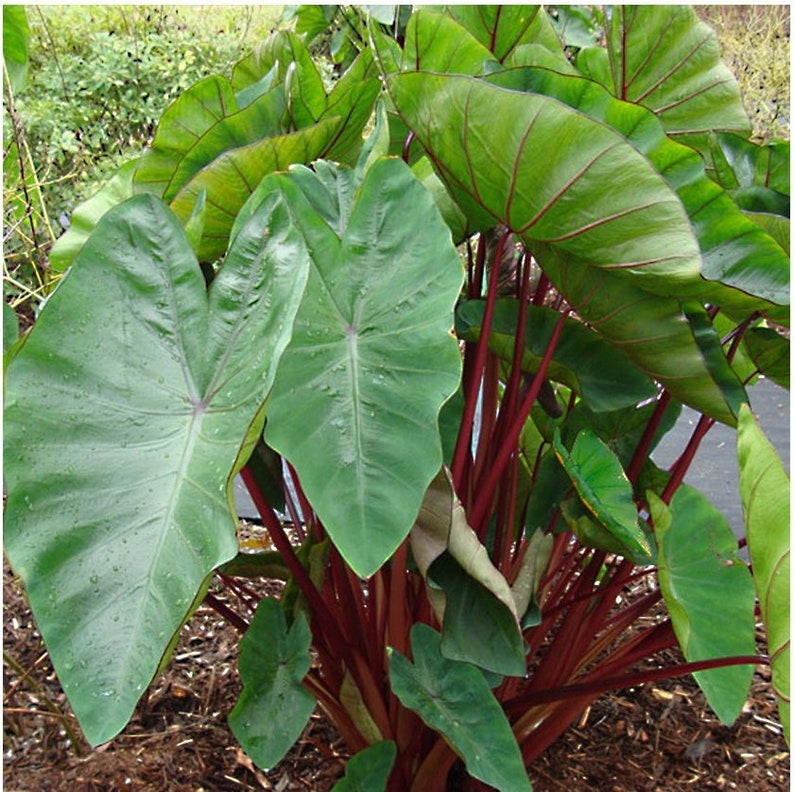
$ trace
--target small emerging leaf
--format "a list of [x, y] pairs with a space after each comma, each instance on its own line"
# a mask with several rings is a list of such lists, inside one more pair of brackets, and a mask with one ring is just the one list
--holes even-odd
[[284, 612], [279, 601], [270, 597], [260, 601], [252, 622], [240, 643], [239, 671], [243, 684], [242, 694], [229, 716], [229, 724], [242, 747], [258, 766], [264, 769], [270, 769], [281, 760], [302, 732], [315, 706], [315, 698], [300, 684], [311, 666], [310, 646], [311, 634], [306, 618], [300, 613], [288, 630]]
[[554, 439], [554, 448], [558, 459], [570, 477], [582, 501], [603, 527], [618, 540], [628, 556], [638, 564], [652, 563], [654, 555], [649, 539], [639, 526], [637, 510], [633, 500], [632, 488], [618, 459], [596, 435], [587, 429], [579, 433], [569, 454], [563, 445], [557, 432]]

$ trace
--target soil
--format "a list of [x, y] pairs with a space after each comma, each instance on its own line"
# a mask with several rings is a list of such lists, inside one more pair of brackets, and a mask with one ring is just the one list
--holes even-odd
[[[225, 721], [241, 690], [235, 664], [240, 633], [213, 610], [202, 607], [188, 624], [168, 668], [140, 704], [126, 729], [112, 741], [93, 750], [85, 741], [54, 674], [19, 585], [7, 567], [3, 571], [4, 786], [7, 791], [38, 790], [78, 792], [108, 790], [156, 790], [166, 792], [201, 792], [261, 790], [328, 792], [343, 773], [347, 750], [331, 724], [316, 711], [301, 738], [283, 761], [268, 773], [256, 768], [238, 746]], [[766, 667], [756, 673], [748, 703], [733, 727], [723, 727], [709, 709], [692, 678], [684, 677], [609, 694], [594, 703], [548, 752], [529, 769], [536, 792], [595, 790], [634, 792], [641, 790], [780, 790], [789, 789], [789, 753], [778, 723]]]

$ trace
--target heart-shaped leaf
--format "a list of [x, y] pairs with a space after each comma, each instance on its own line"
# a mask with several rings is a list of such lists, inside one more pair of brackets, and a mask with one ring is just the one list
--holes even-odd
[[279, 762], [301, 734], [315, 706], [315, 699], [301, 684], [312, 663], [310, 654], [311, 634], [305, 615], [298, 613], [289, 630], [281, 603], [277, 599], [265, 598], [258, 605], [253, 619], [240, 643], [239, 670], [244, 689], [228, 717], [231, 729], [245, 751], [260, 768], [269, 769]]
[[59, 678], [89, 741], [96, 745], [112, 737], [124, 726], [209, 571], [236, 554], [235, 522], [227, 495], [227, 483], [244, 437], [270, 388], [281, 353], [287, 343], [308, 273], [304, 243], [291, 224], [290, 210], [281, 195], [273, 195], [241, 229], [208, 295], [201, 270], [177, 219], [154, 196], [138, 196], [109, 211], [96, 228], [9, 367], [6, 386], [5, 455], [8, 496], [4, 546], [11, 564], [24, 581], [33, 611]]
[[506, 90], [466, 76], [406, 73], [389, 77], [392, 99], [430, 156], [457, 203], [477, 227], [488, 227], [499, 221], [516, 231], [575, 310], [650, 377], [659, 381], [679, 399], [731, 425], [745, 394], [720, 350], [710, 342], [703, 349], [704, 330], [692, 327], [689, 315], [698, 316], [694, 307], [684, 311], [676, 300], [649, 293], [652, 288], [664, 294], [674, 280], [682, 286], [700, 278], [700, 251], [690, 222], [678, 197], [656, 170], [621, 134], [553, 99]]
[[751, 563], [763, 621], [767, 631], [767, 641], [772, 669], [772, 680], [787, 741], [790, 739], [790, 481], [774, 448], [758, 427], [750, 409], [745, 404], [740, 411], [738, 433], [738, 454], [739, 480]]
[[[295, 168], [290, 174], [265, 181], [242, 216], [264, 198], [287, 183], [301, 191], [304, 198], [292, 202], [311, 257], [311, 275], [290, 346], [283, 357], [268, 408], [267, 442], [291, 461], [300, 476], [302, 486], [342, 555], [361, 576], [371, 575], [409, 533], [427, 488], [442, 462], [437, 416], [442, 405], [457, 388], [462, 364], [456, 342], [450, 334], [453, 307], [462, 282], [462, 268], [448, 231], [431, 197], [401, 160], [383, 159], [374, 163], [356, 183], [355, 171], [318, 161], [314, 170]], [[301, 418], [295, 421], [296, 394], [301, 399]]]
[[503, 710], [495, 698], [484, 676], [475, 666], [445, 658], [440, 651], [441, 636], [425, 624], [416, 623], [411, 631], [412, 663], [398, 652], [389, 649], [389, 672], [392, 689], [403, 705], [417, 712], [427, 725], [440, 732], [463, 760], [470, 775], [504, 792], [532, 792], [517, 743]]
[[[652, 492], [647, 493], [657, 541], [659, 585], [670, 615], [676, 636], [687, 661], [691, 661], [753, 655], [755, 647], [755, 592], [748, 568], [738, 555], [736, 540], [725, 518], [694, 488], [682, 484], [668, 506]], [[740, 713], [748, 694], [753, 674], [753, 665], [735, 665], [693, 673], [713, 710], [724, 724], [731, 725]]]

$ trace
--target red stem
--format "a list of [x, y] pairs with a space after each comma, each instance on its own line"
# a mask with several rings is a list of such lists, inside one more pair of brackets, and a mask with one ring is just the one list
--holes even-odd
[[681, 455], [670, 468], [671, 477], [660, 498], [668, 505], [683, 480], [703, 439], [715, 422], [712, 418], [702, 414], [686, 447]]
[[[551, 361], [552, 356], [568, 314], [570, 310], [565, 310], [560, 316], [541, 362], [540, 366], [526, 395], [517, 416], [500, 448], [496, 459], [489, 469], [485, 483], [477, 489], [479, 493], [483, 493], [485, 497], [478, 498], [477, 502], [470, 517], [470, 525], [476, 530], [483, 522], [490, 503], [489, 493], [494, 492], [508, 462], [515, 449], [525, 422], [532, 408]], [[481, 335], [480, 345], [485, 337]]]
[[627, 478], [632, 485], [636, 484], [643, 466], [647, 460], [654, 437], [672, 397], [667, 390], [663, 390], [652, 415], [647, 425], [626, 472]]
[[[462, 492], [463, 474], [470, 447], [475, 413], [480, 384], [488, 350], [488, 342], [497, 293], [499, 270], [503, 249], [508, 238], [507, 232], [501, 238], [496, 250], [489, 277], [488, 290], [479, 341], [475, 345], [475, 356], [465, 395], [465, 406], [452, 463], [452, 476], [456, 491]], [[478, 244], [478, 258], [480, 254], [480, 247], [484, 248], [486, 242], [481, 238]]]

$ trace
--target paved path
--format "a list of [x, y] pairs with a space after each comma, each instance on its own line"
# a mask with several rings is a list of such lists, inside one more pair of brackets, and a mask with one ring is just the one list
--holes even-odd
[[[743, 516], [738, 481], [738, 472], [736, 456], [736, 431], [722, 424], [715, 424], [703, 440], [684, 481], [697, 488], [724, 514], [737, 537], [744, 535]], [[790, 473], [790, 395], [788, 391], [767, 379], [763, 379], [747, 390], [753, 411], [760, 426], [777, 450], [786, 469]], [[685, 407], [675, 427], [663, 440], [652, 455], [658, 465], [669, 468], [683, 449], [697, 421], [699, 414]]]

